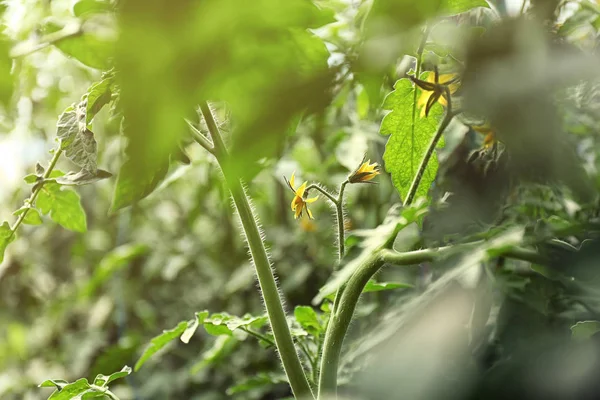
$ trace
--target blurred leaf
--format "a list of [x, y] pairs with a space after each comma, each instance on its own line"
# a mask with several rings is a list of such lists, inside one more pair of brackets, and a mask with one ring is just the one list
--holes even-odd
[[[74, 34], [69, 35], [61, 40], [54, 41], [53, 45], [66, 55], [75, 59], [85, 65], [94, 68], [102, 70], [108, 70], [112, 65], [112, 59], [114, 55], [114, 42], [109, 38], [105, 38], [93, 32], [93, 25], [91, 22], [85, 24]], [[73, 30], [72, 26], [64, 26], [54, 21], [47, 21], [43, 28], [44, 33], [49, 34], [66, 30]]]
[[125, 377], [131, 374], [132, 370], [130, 366], [124, 366], [121, 371], [113, 373], [108, 376], [100, 374], [98, 374], [94, 380], [94, 385], [101, 386], [105, 387], [109, 384], [114, 381]]
[[396, 289], [401, 288], [414, 288], [414, 285], [405, 283], [397, 282], [377, 282], [370, 280], [367, 284], [363, 290], [363, 293], [374, 292]]
[[447, 10], [447, 14], [456, 14], [465, 12], [470, 10], [476, 7], [480, 7], [489, 8], [489, 6], [486, 0], [447, 0], [447, 4], [445, 8]]
[[151, 341], [140, 358], [136, 363], [134, 367], [134, 371], [138, 371], [147, 360], [153, 355], [172, 341], [181, 336], [188, 326], [188, 321], [182, 321], [174, 328], [170, 330], [165, 330], [162, 334], [155, 337]]
[[0, 227], [0, 264], [4, 258], [4, 253], [8, 244], [14, 240], [15, 236], [12, 231], [10, 225], [5, 220]]
[[[327, 84], [331, 79], [327, 63], [328, 53], [323, 42], [307, 31], [332, 20], [331, 12], [320, 10], [309, 1], [299, 0], [286, 1], [262, 0], [250, 3], [227, 0], [212, 0], [201, 2], [184, 2], [127, 0], [122, 2], [121, 33], [118, 46], [119, 74], [123, 108], [127, 123], [125, 133], [129, 140], [126, 153], [130, 161], [128, 174], [130, 183], [152, 181], [156, 170], [163, 167], [187, 130], [184, 120], [202, 100], [225, 101], [232, 116], [232, 163], [227, 170], [248, 178], [259, 170], [258, 159], [272, 156], [284, 139], [284, 133], [295, 117], [306, 110], [313, 111], [323, 108], [329, 102]], [[152, 189], [147, 185], [137, 193], [147, 193]]]
[[143, 174], [136, 173], [136, 167], [133, 166], [134, 161], [128, 160], [122, 166], [118, 175], [111, 207], [112, 213], [120, 209], [131, 205], [149, 195], [166, 175], [168, 171], [168, 160], [163, 164], [155, 165], [153, 170], [148, 170]]
[[[391, 135], [388, 140], [383, 158], [385, 162], [385, 169], [391, 174], [394, 185], [399, 192], [402, 199], [406, 196], [422, 159], [437, 128], [438, 121], [443, 111], [439, 104], [434, 105], [427, 118], [419, 118], [418, 111], [413, 111], [416, 106], [414, 101], [415, 91], [421, 92], [408, 79], [404, 78], [396, 82], [394, 91], [387, 96], [384, 102], [383, 108], [391, 111], [384, 118], [381, 124], [380, 133], [384, 135]], [[435, 178], [438, 164], [437, 157], [433, 156], [429, 161], [415, 196], [426, 196], [430, 186]], [[443, 146], [443, 140], [439, 140], [438, 148]]]
[[0, 103], [7, 107], [13, 93], [13, 78], [11, 73], [12, 65], [12, 58], [8, 55], [11, 48], [10, 43], [2, 37], [0, 37]]
[[231, 336], [222, 335], [217, 337], [212, 347], [203, 353], [201, 359], [191, 367], [190, 372], [193, 376], [209, 365], [216, 363], [229, 354], [237, 346], [238, 340]]
[[316, 337], [323, 333], [323, 328], [320, 323], [316, 313], [312, 307], [308, 306], [297, 306], [294, 310], [294, 316], [297, 322], [310, 334]]
[[13, 215], [17, 216], [27, 211], [27, 214], [24, 219], [23, 223], [31, 225], [38, 225], [42, 224], [42, 220], [39, 212], [35, 207], [24, 206], [14, 212], [13, 211]]
[[87, 129], [86, 120], [86, 106], [84, 101], [77, 105], [68, 107], [59, 117], [57, 124], [57, 136], [60, 141], [61, 148], [69, 159], [82, 168], [94, 173], [97, 171], [97, 145], [92, 132]]
[[571, 327], [572, 338], [576, 340], [584, 340], [588, 339], [594, 335], [598, 332], [600, 332], [600, 321], [580, 321]]
[[83, 169], [76, 173], [70, 172], [62, 176], [54, 179], [55, 182], [62, 185], [75, 185], [79, 186], [94, 183], [100, 180], [105, 179], [112, 177], [112, 174], [109, 172], [104, 170], [98, 169], [94, 172], [91, 172], [85, 169]]
[[31, 184], [35, 183], [42, 178], [38, 175], [34, 174], [29, 174], [24, 177], [24, 181], [29, 184]]
[[250, 377], [228, 388], [226, 393], [229, 397], [235, 394], [243, 393], [255, 389], [261, 388], [266, 386], [270, 386], [281, 383], [288, 383], [287, 379], [284, 374], [264, 373], [260, 373], [260, 374]]
[[80, 203], [80, 195], [71, 189], [63, 188], [58, 184], [54, 182], [46, 182], [42, 188], [36, 200], [36, 205], [44, 215], [48, 215], [57, 223], [67, 229], [78, 232], [85, 232], [87, 229], [86, 215]]
[[81, 290], [80, 295], [85, 298], [89, 298], [94, 294], [96, 289], [101, 285], [117, 271], [130, 263], [135, 259], [145, 254], [149, 251], [149, 247], [143, 244], [128, 243], [115, 248], [103, 257], [99, 264], [94, 270], [94, 275]]
[[80, 17], [92, 14], [108, 12], [112, 11], [113, 7], [110, 1], [106, 0], [79, 0], [74, 3], [72, 9], [73, 13], [76, 17]]

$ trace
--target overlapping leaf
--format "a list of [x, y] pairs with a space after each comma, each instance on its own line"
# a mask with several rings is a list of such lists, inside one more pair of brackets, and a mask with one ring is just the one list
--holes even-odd
[[5, 250], [9, 243], [13, 241], [15, 236], [12, 231], [9, 224], [5, 220], [0, 226], [0, 264], [4, 258], [4, 254]]
[[85, 232], [87, 229], [86, 215], [80, 203], [80, 197], [78, 193], [70, 189], [62, 188], [58, 183], [52, 182], [47, 182], [40, 191], [35, 204], [44, 215], [49, 215], [57, 223], [67, 229], [78, 232]]

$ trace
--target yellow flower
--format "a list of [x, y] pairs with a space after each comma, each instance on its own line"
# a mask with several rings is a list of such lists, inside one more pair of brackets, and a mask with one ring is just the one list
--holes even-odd
[[306, 192], [307, 180], [297, 189], [294, 188], [295, 182], [295, 173], [293, 173], [289, 181], [284, 177], [288, 185], [295, 195], [291, 203], [291, 208], [294, 213], [295, 220], [302, 215], [303, 211], [305, 208], [310, 219], [314, 219], [312, 213], [308, 208], [308, 204], [315, 202], [318, 198], [318, 196], [311, 198], [307, 198], [308, 192]]
[[491, 147], [496, 141], [496, 137], [495, 132], [488, 121], [487, 121], [480, 125], [471, 125], [472, 129], [477, 132], [481, 134], [485, 135], [484, 140], [484, 147], [487, 148]]
[[349, 176], [348, 181], [351, 183], [375, 183], [370, 181], [376, 176], [380, 174], [379, 169], [380, 168], [378, 163], [370, 163], [370, 160], [366, 160], [368, 161], [362, 163], [357, 170], [356, 170]]
[[457, 83], [458, 75], [456, 74], [442, 74], [437, 76], [437, 83], [436, 80], [436, 72], [429, 72], [424, 82], [420, 84], [416, 81], [421, 90], [421, 93], [417, 100], [417, 106], [420, 110], [420, 117], [422, 118], [428, 115], [429, 111], [436, 101], [445, 107], [448, 105], [445, 90], [441, 90], [442, 86], [437, 85], [447, 85], [450, 94], [453, 94], [457, 92], [459, 88], [459, 84]]

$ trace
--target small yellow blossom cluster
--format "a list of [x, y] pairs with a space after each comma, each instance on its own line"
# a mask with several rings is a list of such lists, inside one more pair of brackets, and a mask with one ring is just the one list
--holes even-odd
[[369, 159], [365, 162], [363, 162], [348, 178], [349, 183], [373, 183], [375, 182], [370, 182], [374, 177], [380, 174], [379, 169], [379, 164], [375, 163], [371, 163]]

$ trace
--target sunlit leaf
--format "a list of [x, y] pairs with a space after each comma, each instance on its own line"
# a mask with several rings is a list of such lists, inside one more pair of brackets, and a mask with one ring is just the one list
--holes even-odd
[[260, 373], [260, 374], [253, 376], [239, 382], [227, 389], [226, 395], [230, 396], [241, 393], [260, 388], [267, 387], [277, 384], [287, 382], [286, 376], [282, 374], [264, 373]]
[[4, 38], [0, 35], [0, 103], [6, 106], [9, 102], [12, 96], [13, 92], [13, 79], [11, 74], [12, 64], [12, 60], [9, 56], [10, 47], [10, 43]]
[[[393, 183], [404, 200], [407, 193], [433, 136], [437, 129], [438, 122], [443, 110], [439, 104], [434, 105], [427, 118], [419, 118], [418, 112], [413, 113], [415, 90], [420, 91], [407, 79], [400, 79], [395, 86], [395, 90], [386, 97], [383, 108], [391, 111], [384, 118], [381, 124], [380, 133], [389, 137], [383, 158], [385, 162], [385, 168], [392, 176]], [[430, 186], [434, 179], [438, 163], [434, 154], [430, 159], [417, 191], [416, 196], [426, 196]], [[439, 141], [438, 147], [443, 146], [443, 140]]]
[[110, 74], [108, 76], [98, 82], [94, 83], [88, 90], [85, 96], [86, 102], [86, 124], [90, 124], [96, 114], [100, 111], [102, 107], [110, 102], [112, 97], [112, 93], [111, 89], [114, 79], [114, 75]]
[[154, 169], [147, 171], [143, 174], [136, 173], [136, 169], [133, 165], [134, 161], [128, 160], [123, 165], [120, 170], [118, 175], [112, 202], [111, 209], [113, 212], [125, 207], [129, 206], [149, 195], [157, 186], [166, 175], [168, 170], [168, 160], [163, 164], [157, 165], [153, 164]]
[[75, 16], [79, 17], [88, 16], [86, 15], [108, 12], [113, 11], [113, 7], [110, 1], [106, 0], [77, 0], [73, 5], [72, 11]]
[[134, 371], [138, 371], [149, 358], [172, 341], [176, 339], [185, 331], [188, 326], [188, 321], [182, 321], [174, 328], [170, 330], [166, 330], [161, 334], [153, 338], [138, 361], [136, 363], [134, 367]]
[[63, 188], [58, 184], [54, 182], [45, 183], [38, 196], [35, 204], [44, 215], [48, 215], [57, 223], [67, 229], [78, 232], [85, 232], [87, 229], [86, 215], [81, 205], [79, 194], [70, 189]]
[[323, 333], [323, 328], [320, 323], [317, 315], [313, 308], [309, 306], [297, 306], [294, 310], [294, 316], [297, 322], [310, 334], [314, 336], [318, 336], [319, 334]]

